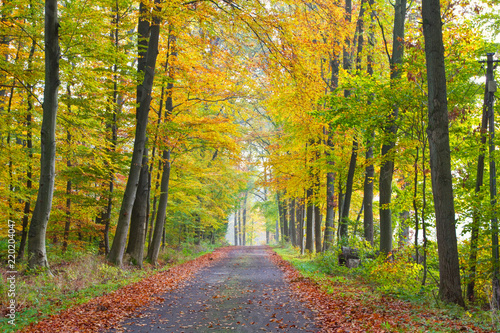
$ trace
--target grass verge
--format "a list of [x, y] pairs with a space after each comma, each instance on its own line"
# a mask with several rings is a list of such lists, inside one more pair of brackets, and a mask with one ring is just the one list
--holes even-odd
[[[98, 255], [91, 249], [80, 251], [70, 251], [65, 254], [49, 258], [53, 277], [44, 272], [40, 273], [29, 273], [25, 271], [17, 276], [16, 283], [16, 302], [15, 325], [9, 324], [7, 315], [8, 294], [6, 276], [7, 269], [0, 268], [3, 277], [0, 287], [0, 301], [2, 313], [0, 320], [0, 332], [15, 332], [65, 310], [87, 302], [94, 298], [107, 294], [157, 273], [211, 252], [219, 246], [203, 243], [199, 245], [185, 244], [179, 247], [168, 247], [162, 250], [159, 256], [159, 263], [156, 267], [145, 262], [143, 270], [127, 263], [120, 268], [110, 265], [102, 255]], [[22, 272], [24, 267], [19, 267], [17, 271]]]
[[[406, 278], [400, 276], [396, 281], [391, 280], [392, 276], [385, 279], [382, 270], [396, 269], [392, 267], [386, 267], [380, 268], [375, 262], [353, 269], [338, 265], [334, 253], [323, 255], [309, 255], [301, 256], [297, 249], [289, 247], [275, 247], [274, 251], [282, 258], [296, 268], [304, 278], [310, 280], [339, 304], [345, 304], [349, 303], [368, 312], [377, 314], [395, 314], [400, 315], [404, 312], [407, 323], [384, 321], [385, 315], [380, 316], [380, 321], [376, 326], [392, 332], [498, 332], [498, 317], [495, 313], [476, 308], [463, 309], [457, 306], [444, 304], [436, 299], [428, 290], [416, 290], [411, 277], [415, 272], [408, 268], [404, 274]], [[374, 325], [369, 331], [378, 332]]]

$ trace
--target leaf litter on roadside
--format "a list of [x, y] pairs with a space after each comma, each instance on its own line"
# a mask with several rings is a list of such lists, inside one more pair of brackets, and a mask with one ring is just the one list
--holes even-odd
[[140, 307], [152, 302], [160, 302], [165, 300], [157, 295], [178, 287], [189, 280], [198, 270], [211, 265], [218, 259], [224, 257], [231, 248], [227, 247], [218, 249], [212, 253], [204, 255], [196, 259], [154, 274], [138, 282], [129, 285], [110, 293], [93, 299], [86, 303], [76, 306], [54, 315], [40, 322], [24, 328], [21, 332], [43, 333], [56, 332], [83, 332], [88, 333], [101, 331], [113, 327]]
[[[292, 292], [316, 314], [316, 324], [321, 327], [323, 332], [421, 332], [437, 331], [432, 327], [439, 325], [455, 332], [474, 332], [485, 333], [489, 331], [455, 320], [443, 318], [429, 310], [424, 309], [403, 301], [387, 296], [367, 297], [363, 290], [347, 290], [345, 285], [329, 281], [323, 282], [329, 285], [330, 293], [326, 293], [326, 288], [309, 278], [303, 277], [299, 271], [273, 251], [269, 249], [271, 253], [270, 258], [285, 274], [286, 279]], [[428, 318], [432, 318], [433, 326], [425, 324]], [[414, 321], [415, 316], [422, 318], [422, 320]]]

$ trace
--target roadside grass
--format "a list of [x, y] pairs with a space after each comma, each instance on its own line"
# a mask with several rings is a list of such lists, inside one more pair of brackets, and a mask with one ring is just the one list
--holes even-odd
[[211, 252], [223, 244], [213, 245], [205, 242], [199, 245], [185, 244], [175, 247], [167, 247], [160, 252], [158, 266], [153, 266], [145, 261], [143, 270], [125, 261], [122, 269], [108, 263], [103, 255], [97, 255], [96, 250], [92, 248], [82, 249], [68, 249], [65, 254], [49, 252], [49, 260], [52, 276], [45, 272], [30, 272], [26, 270], [26, 263], [17, 266], [18, 273], [16, 281], [16, 310], [14, 326], [8, 323], [7, 310], [7, 305], [9, 301], [6, 277], [7, 269], [1, 267], [2, 281], [0, 288], [0, 307], [1, 311], [0, 326], [0, 332], [15, 332], [25, 327], [79, 304], [85, 303], [94, 298], [114, 291], [156, 273]]
[[[450, 304], [445, 304], [438, 299], [437, 292], [437, 286], [433, 280], [423, 289], [420, 284], [419, 268], [414, 265], [407, 265], [399, 261], [385, 264], [383, 259], [364, 260], [364, 264], [356, 268], [348, 268], [338, 264], [337, 255], [334, 251], [316, 255], [307, 254], [302, 257], [299, 250], [290, 246], [278, 246], [273, 248], [283, 259], [291, 263], [295, 268], [299, 270], [303, 277], [312, 281], [333, 297], [348, 298], [362, 305], [379, 308], [382, 312], [390, 312], [395, 310], [390, 303], [379, 302], [382, 297], [391, 297], [397, 301], [405, 301], [411, 305], [410, 314], [411, 322], [405, 323], [409, 330], [415, 331], [417, 326], [421, 332], [457, 332], [456, 328], [450, 327], [449, 322], [452, 321], [466, 328], [473, 326], [480, 328], [488, 332], [497, 332], [500, 324], [498, 314], [480, 307], [470, 307], [466, 309]], [[386, 327], [388, 331], [397, 332], [397, 327]]]

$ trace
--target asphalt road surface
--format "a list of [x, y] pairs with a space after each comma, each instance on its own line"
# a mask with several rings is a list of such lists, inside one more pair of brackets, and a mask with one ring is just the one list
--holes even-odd
[[109, 331], [110, 333], [127, 332], [264, 332], [318, 332], [319, 330], [314, 324], [313, 313], [292, 296], [289, 288], [283, 278], [283, 273], [269, 258], [269, 253], [266, 247], [234, 247], [227, 256], [210, 267], [200, 270], [188, 284], [180, 288], [162, 295], [164, 302], [153, 304], [147, 308], [143, 308], [132, 317], [120, 323], [120, 325]]

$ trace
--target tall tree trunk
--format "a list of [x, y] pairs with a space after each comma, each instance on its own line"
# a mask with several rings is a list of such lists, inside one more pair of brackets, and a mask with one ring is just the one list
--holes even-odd
[[455, 216], [451, 170], [448, 121], [446, 78], [444, 59], [444, 49], [442, 35], [442, 26], [439, 0], [422, 0], [422, 13], [426, 60], [428, 88], [428, 100], [429, 118], [428, 129], [432, 186], [436, 218], [436, 230], [438, 247], [440, 279], [439, 292], [441, 299], [446, 302], [450, 302], [465, 306], [461, 291], [459, 266], [455, 222]]
[[[329, 124], [325, 134], [327, 138], [326, 145], [326, 154], [327, 164], [329, 169], [326, 176], [327, 177], [326, 184], [326, 208], [325, 229], [324, 250], [328, 251], [333, 244], [334, 223], [335, 217], [335, 174], [333, 170], [335, 163], [333, 159], [333, 151], [334, 147], [332, 130]], [[331, 72], [330, 85], [330, 93], [334, 93], [338, 86], [339, 67], [340, 63], [338, 54], [334, 54], [330, 59], [330, 68]]]
[[131, 255], [135, 265], [142, 267], [143, 263], [146, 230], [148, 222], [150, 188], [149, 179], [148, 150], [146, 146], [142, 161], [142, 166], [136, 198], [133, 206], [131, 218], [130, 233], [127, 249], [127, 253]]
[[[239, 230], [238, 237], [238, 243], [240, 246], [243, 245], [242, 238], [242, 223], [241, 212], [241, 208], [238, 208], [238, 232]], [[278, 240], [277, 241], [278, 243]]]
[[301, 255], [304, 255], [305, 250], [304, 235], [304, 225], [305, 221], [304, 216], [304, 214], [305, 216], [303, 199], [302, 198], [298, 205], [298, 223], [299, 227], [298, 234]]
[[288, 242], [290, 239], [288, 215], [287, 199], [286, 198], [282, 198], [281, 205], [282, 205], [283, 219], [284, 240], [286, 242]]
[[[333, 246], [334, 236], [335, 204], [335, 196], [334, 192], [335, 184], [335, 174], [330, 169], [327, 173], [326, 192], [326, 214], [325, 223], [324, 246], [324, 251], [327, 251]], [[333, 144], [332, 135], [329, 130], [327, 141], [327, 161], [329, 168], [333, 168], [334, 163], [331, 156], [330, 150], [333, 150]]]
[[[414, 184], [413, 205], [415, 221], [414, 242], [415, 251], [416, 263], [419, 264], [419, 258], [420, 254], [419, 253], [420, 251], [418, 243], [419, 231], [419, 218], [417, 202], [418, 186], [418, 171], [419, 151], [419, 147], [416, 147], [416, 153], [414, 163]], [[422, 171], [425, 172], [425, 170]]]
[[493, 106], [494, 102], [494, 94], [496, 90], [496, 86], [490, 88], [490, 83], [494, 83], [494, 76], [493, 59], [494, 53], [488, 53], [487, 70], [488, 108], [489, 142], [489, 164], [490, 168], [489, 172], [490, 180], [490, 202], [492, 209], [491, 219], [492, 245], [492, 264], [493, 268], [492, 285], [492, 290], [493, 308], [498, 309], [500, 305], [500, 296], [499, 247], [498, 235], [499, 229], [496, 203], [497, 204], [496, 168], [495, 153], [495, 123], [494, 119], [495, 113]]
[[[234, 216], [234, 245], [237, 246], [238, 246], [238, 236], [237, 215], [237, 211], [235, 211]], [[268, 243], [268, 235], [266, 232], [267, 239], [266, 243]]]
[[314, 229], [315, 235], [315, 248], [317, 253], [323, 252], [322, 251], [322, 234], [321, 228], [322, 230], [322, 218], [319, 205], [315, 205], [314, 207], [315, 225]]
[[313, 253], [314, 251], [313, 233], [314, 229], [313, 220], [314, 210], [314, 206], [312, 201], [313, 199], [313, 190], [314, 189], [310, 188], [306, 190], [306, 238], [305, 249], [309, 251], [309, 253]]
[[[384, 130], [385, 138], [382, 147], [382, 155], [383, 161], [380, 171], [379, 184], [380, 210], [379, 208], [380, 220], [380, 251], [384, 253], [388, 253], [392, 251], [392, 212], [391, 208], [392, 184], [394, 169], [394, 156], [392, 155], [396, 142], [396, 136], [397, 130], [396, 121], [398, 117], [399, 109], [399, 105], [395, 104], [392, 109], [392, 113], [387, 120]], [[395, 4], [392, 55], [390, 58], [390, 66], [391, 72], [390, 77], [393, 87], [400, 77], [402, 72], [400, 67], [402, 63], [404, 48], [404, 40], [406, 9], [406, 0], [396, 0]]]
[[[467, 287], [466, 298], [473, 304], [475, 300], [475, 281], [476, 275], [477, 255], [479, 234], [481, 218], [479, 209], [474, 209], [471, 233], [469, 263], [469, 280]], [[484, 96], [484, 102], [481, 125], [480, 153], [478, 157], [477, 172], [476, 176], [475, 193], [477, 197], [483, 185], [485, 161], [485, 150], [488, 122], [487, 104], [489, 99], [488, 92], [487, 83]]]
[[[144, 252], [144, 244], [149, 214], [150, 181], [148, 149], [147, 146], [148, 138], [146, 135], [145, 144], [136, 196], [134, 202], [132, 209], [130, 227], [130, 234], [126, 251], [132, 258], [137, 266], [142, 267]], [[148, 43], [147, 38], [149, 34], [150, 26], [149, 22], [145, 16], [147, 12], [145, 3], [140, 2], [140, 13], [138, 27], [139, 36], [138, 43], [138, 54], [137, 73], [143, 73], [146, 68], [147, 47]], [[139, 104], [142, 92], [138, 85], [136, 92], [136, 100]]]
[[246, 246], [246, 230], [247, 212], [247, 206], [248, 192], [246, 192], [245, 195], [243, 202], [243, 207], [242, 226], [243, 230], [242, 231], [242, 236], [243, 246]]
[[[170, 161], [170, 148], [168, 147], [164, 149], [161, 162], [163, 166], [160, 189], [161, 192], [159, 200], [153, 236], [149, 244], [147, 257], [151, 263], [156, 264], [162, 241], [166, 238], [164, 234], [165, 232], [165, 227], [166, 213], [168, 202], [169, 181], [171, 168]], [[172, 95], [174, 86], [171, 79], [167, 84], [167, 97], [165, 103], [165, 112], [164, 121], [167, 122], [171, 121], [172, 112], [174, 107]], [[169, 33], [169, 48], [171, 44], [174, 51], [170, 54], [174, 57], [177, 56], [174, 45], [176, 40], [175, 36]], [[174, 75], [171, 65], [168, 69], [170, 78], [173, 79]], [[168, 30], [172, 31], [171, 26]]]
[[[113, 155], [116, 151], [118, 139], [118, 115], [121, 109], [123, 102], [121, 96], [118, 91], [118, 65], [115, 63], [112, 68], [113, 72], [113, 93], [112, 98], [113, 104], [112, 115], [111, 119], [106, 126], [109, 131], [109, 140], [110, 146], [107, 150], [109, 154]], [[108, 176], [108, 188], [106, 208], [101, 217], [101, 221], [104, 225], [103, 234], [103, 246], [105, 255], [108, 255], [110, 250], [109, 239], [109, 234], [113, 202], [113, 196], [115, 176], [115, 168], [108, 164], [109, 171]], [[118, 1], [115, 1], [115, 8], [113, 9], [114, 15], [112, 23], [116, 26], [109, 34], [116, 52], [118, 52], [119, 44], [119, 22], [120, 18]]]
[[140, 88], [140, 103], [138, 108], [136, 117], [137, 121], [135, 139], [131, 165], [126, 187], [123, 198], [113, 244], [108, 257], [109, 261], [118, 265], [122, 265], [123, 254], [126, 244], [126, 240], [128, 232], [133, 204], [135, 200], [140, 174], [142, 167], [142, 157], [144, 153], [147, 132], [146, 131], [151, 100], [151, 95], [154, 79], [156, 60], [158, 52], [158, 44], [160, 28], [160, 20], [159, 16], [160, 6], [159, 7], [160, 0], [155, 0], [155, 5], [153, 17], [153, 24], [151, 25], [150, 36], [146, 58], [146, 68], [143, 82]]
[[347, 242], [348, 236], [348, 232], [349, 216], [353, 185], [356, 166], [357, 155], [358, 145], [357, 139], [354, 139], [353, 142], [351, 156], [348, 173], [346, 184], [346, 189], [343, 204], [342, 214], [340, 227], [340, 237], [343, 242]]
[[[427, 203], [426, 190], [427, 177], [425, 172], [425, 168], [427, 164], [426, 161], [426, 146], [424, 141], [422, 152], [422, 164], [421, 166], [423, 171], [422, 192], [422, 208], [421, 212], [422, 220], [423, 245], [423, 272], [422, 285], [425, 285], [427, 276], [427, 244], [428, 246], [427, 237], [427, 231], [425, 217], [425, 212]], [[423, 138], [424, 136], [423, 132], [422, 134]]]
[[283, 208], [281, 196], [279, 190], [276, 195], [277, 199], [278, 209], [278, 214], [279, 228], [281, 236], [281, 241], [284, 242], [284, 235], [285, 237], [284, 230], [284, 221]]
[[[373, 143], [375, 134], [373, 130], [369, 129], [370, 133], [366, 142], [367, 149], [365, 155], [366, 162], [363, 192], [363, 199], [364, 213], [363, 217], [364, 233], [364, 237], [366, 241], [373, 245], [374, 239], [373, 212], [373, 198], [375, 171], [373, 163]], [[374, 33], [375, 17], [375, 13], [373, 9], [370, 14], [370, 27], [368, 35], [369, 53], [367, 57], [367, 73], [371, 78], [373, 75], [373, 62], [374, 62], [372, 53], [375, 47], [375, 37]], [[374, 4], [374, 0], [368, 0], [371, 9]], [[369, 100], [369, 104], [371, 105], [372, 95]]]
[[[71, 226], [71, 208], [72, 182], [70, 177], [66, 182], [66, 218], [63, 239], [62, 252], [64, 253], [67, 249], [69, 239], [69, 235]], [[68, 149], [66, 157], [66, 165], [69, 170], [72, 166], [72, 147], [71, 149], [72, 142], [72, 138], [70, 130], [68, 125], [66, 132], [66, 148]], [[71, 115], [71, 85], [67, 85], [67, 107], [68, 115]]]
[[28, 234], [28, 253], [29, 257], [28, 264], [30, 268], [44, 267], [48, 268], [48, 263], [46, 253], [46, 230], [51, 210], [54, 187], [56, 142], [55, 141], [57, 112], [58, 108], [58, 88], [60, 84], [59, 75], [59, 61], [60, 53], [58, 27], [59, 29], [57, 6], [57, 0], [46, 0], [45, 3], [45, 80], [43, 110], [43, 117], [41, 131], [41, 164], [39, 186], [37, 198]]
[[296, 227], [296, 201], [293, 197], [290, 201], [290, 205], [289, 210], [290, 214], [289, 227], [291, 242], [293, 246], [297, 246]]
[[[28, 193], [29, 191], [28, 198], [24, 204], [24, 208], [22, 226], [21, 237], [18, 254], [19, 261], [23, 261], [28, 233], [29, 216], [31, 209], [31, 200], [32, 178], [33, 147], [32, 133], [33, 127], [32, 119], [33, 105], [33, 85], [29, 82], [27, 85], [27, 112], [26, 119], [27, 135], [26, 146], [28, 150], [28, 163], [26, 175], [26, 186]], [[33, 38], [28, 60], [28, 71], [31, 71], [33, 66], [33, 59], [37, 42]]]
[[[364, 195], [363, 196], [364, 216], [363, 214], [364, 237], [366, 241], [373, 245], [374, 237], [373, 212], [373, 193], [374, 185], [375, 169], [373, 163], [373, 149], [372, 140], [367, 141], [368, 148], [365, 155], [367, 163], [367, 165], [365, 168], [365, 175], [363, 191]], [[374, 134], [372, 131], [372, 139]]]

